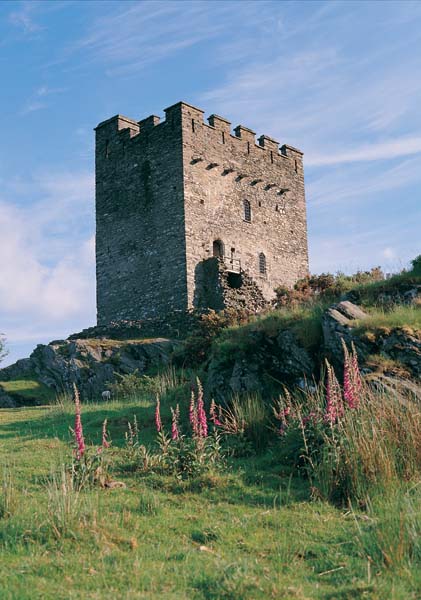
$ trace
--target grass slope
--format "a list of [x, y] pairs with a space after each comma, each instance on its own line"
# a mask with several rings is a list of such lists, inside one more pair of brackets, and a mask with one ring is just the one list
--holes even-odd
[[27, 376], [7, 381], [0, 381], [0, 385], [6, 393], [16, 400], [18, 404], [30, 404], [34, 403], [39, 404], [47, 404], [53, 402], [55, 397], [55, 392], [50, 388], [44, 384], [36, 380], [35, 375], [31, 376]]
[[[185, 481], [152, 473], [145, 475], [128, 470], [118, 449], [123, 443], [127, 422], [136, 416], [140, 425], [142, 442], [148, 444], [153, 440], [153, 407], [147, 397], [137, 400], [85, 406], [82, 411], [85, 434], [95, 444], [99, 443], [101, 423], [107, 416], [118, 467], [113, 476], [125, 482], [126, 489], [86, 491], [63, 502], [60, 485], [60, 467], [71, 457], [68, 429], [73, 423], [72, 408], [64, 406], [5, 410], [0, 411], [1, 462], [5, 465], [3, 479], [3, 503], [6, 494], [11, 514], [0, 516], [0, 596], [2, 600], [99, 598], [239, 600], [278, 599], [418, 599], [416, 573], [403, 569], [401, 578], [383, 570], [372, 570], [364, 538], [375, 526], [375, 521], [363, 515], [336, 508], [322, 501], [309, 501], [310, 491], [302, 480], [292, 478], [280, 465], [275, 453], [233, 461], [228, 471]], [[56, 485], [45, 485], [54, 472]]]

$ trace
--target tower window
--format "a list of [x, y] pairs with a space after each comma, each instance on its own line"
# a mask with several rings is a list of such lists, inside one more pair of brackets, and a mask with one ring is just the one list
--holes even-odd
[[224, 256], [224, 245], [222, 241], [218, 239], [213, 242], [213, 256], [217, 258], [223, 258]]
[[222, 132], [222, 144], [225, 144], [225, 134], [226, 133]]
[[250, 202], [246, 199], [243, 201], [244, 215], [244, 220], [247, 222], [251, 222], [251, 206]]
[[105, 158], [108, 158], [110, 154], [109, 145], [109, 140], [106, 140], [105, 143], [105, 150], [104, 155], [105, 153]]
[[266, 258], [264, 253], [259, 253], [258, 259], [259, 267], [259, 273], [262, 275], [266, 275], [267, 271], [266, 262]]
[[247, 142], [247, 153], [250, 154], [250, 142]]
[[271, 163], [273, 164], [274, 162], [273, 151], [270, 151], [270, 155]]
[[192, 132], [195, 132], [195, 122], [193, 118], [191, 122], [192, 126]]

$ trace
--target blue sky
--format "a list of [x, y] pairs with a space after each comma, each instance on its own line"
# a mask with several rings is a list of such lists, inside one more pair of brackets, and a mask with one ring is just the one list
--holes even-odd
[[310, 259], [312, 272], [365, 269], [378, 264], [389, 272], [400, 268], [421, 251], [421, 2], [360, 2], [182, 1], [50, 1], [0, 2], [0, 116], [0, 330], [6, 334], [11, 352], [8, 362], [27, 355], [36, 344], [63, 337], [95, 322], [94, 229], [94, 126], [117, 112], [138, 120], [151, 114], [161, 114], [164, 108], [181, 99], [230, 119], [234, 127], [239, 123], [304, 150], [308, 211]]

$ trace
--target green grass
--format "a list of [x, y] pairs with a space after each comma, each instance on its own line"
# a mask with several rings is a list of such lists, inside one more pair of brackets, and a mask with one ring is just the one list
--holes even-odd
[[12, 380], [6, 381], [0, 381], [0, 385], [4, 391], [16, 399], [18, 403], [26, 403], [47, 404], [53, 401], [56, 393], [51, 389], [31, 376], [27, 376]]
[[390, 330], [396, 328], [402, 328], [411, 329], [417, 332], [421, 332], [421, 307], [417, 306], [412, 306], [398, 305], [387, 311], [381, 309], [371, 308], [369, 317], [358, 322], [357, 326], [358, 330], [363, 331], [382, 329]]
[[401, 600], [416, 599], [421, 581], [413, 562], [384, 565], [378, 557], [368, 558], [373, 548], [371, 531], [381, 538], [382, 512], [374, 507], [368, 517], [358, 511], [336, 508], [325, 502], [310, 500], [311, 491], [305, 482], [292, 476], [279, 460], [276, 447], [262, 455], [232, 461], [227, 471], [212, 473], [187, 481], [152, 473], [142, 475], [126, 468], [121, 449], [127, 424], [136, 414], [142, 443], [150, 445], [153, 439], [153, 404], [146, 398], [137, 400], [92, 404], [83, 407], [83, 421], [86, 437], [94, 444], [99, 444], [101, 423], [107, 417], [113, 445], [114, 477], [126, 484], [126, 488], [63, 493], [62, 465], [71, 458], [68, 429], [73, 423], [72, 406], [65, 402], [55, 406], [0, 410], [1, 464], [6, 465], [0, 489], [1, 505], [8, 507], [0, 517], [0, 587], [2, 600], [127, 598], [190, 600], [254, 600], [274, 598], [310, 600], [382, 599]]

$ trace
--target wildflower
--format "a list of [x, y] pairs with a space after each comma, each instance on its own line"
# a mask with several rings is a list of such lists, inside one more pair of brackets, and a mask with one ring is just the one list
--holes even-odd
[[110, 444], [109, 440], [108, 442], [107, 423], [107, 419], [105, 419], [102, 426], [102, 448], [109, 448]]
[[359, 396], [361, 389], [361, 378], [359, 370], [356, 350], [354, 345], [352, 345], [352, 351], [350, 354], [344, 341], [342, 340], [344, 355], [344, 383], [343, 387], [344, 391], [344, 398], [349, 408], [353, 409], [358, 408], [359, 402]]
[[341, 389], [333, 369], [329, 362], [326, 360], [327, 373], [326, 390], [326, 406], [324, 418], [324, 421], [332, 424], [342, 417], [344, 412]]
[[219, 407], [219, 414], [217, 415], [216, 411], [217, 407], [215, 402], [214, 399], [212, 399], [209, 412], [210, 418], [210, 419], [216, 427], [217, 426], [221, 426], [222, 424], [220, 418], [219, 418], [221, 414], [221, 407]]
[[198, 421], [198, 417], [197, 410], [195, 404], [195, 400], [194, 391], [192, 390], [191, 394], [191, 398], [189, 410], [189, 420], [192, 427], [193, 433], [194, 435], [198, 436], [199, 434]]
[[157, 432], [160, 432], [162, 428], [162, 425], [160, 413], [160, 399], [158, 394], [156, 397], [155, 422], [155, 426], [156, 425]]
[[75, 436], [76, 446], [75, 455], [77, 460], [81, 459], [84, 453], [86, 448], [83, 434], [83, 430], [81, 418], [81, 409], [79, 393], [77, 388], [75, 384], [74, 385], [75, 416], [74, 438]]
[[205, 411], [203, 397], [203, 388], [199, 379], [197, 377], [197, 411], [198, 427], [198, 431], [199, 437], [207, 437], [208, 431], [206, 412]]
[[179, 414], [180, 410], [179, 409], [179, 405], [177, 404], [176, 408], [174, 411], [171, 407], [172, 419], [172, 425], [171, 434], [172, 440], [178, 440], [179, 438], [179, 431], [178, 426]]

